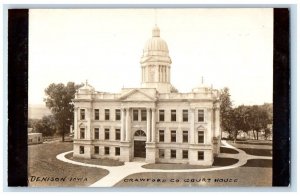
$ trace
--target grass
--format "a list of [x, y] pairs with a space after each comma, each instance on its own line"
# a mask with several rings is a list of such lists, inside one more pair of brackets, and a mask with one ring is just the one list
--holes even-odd
[[272, 146], [272, 141], [265, 141], [257, 140], [259, 141], [254, 140], [251, 140], [247, 141], [236, 141], [237, 144], [246, 144], [259, 145], [263, 145]]
[[[266, 141], [248, 140], [250, 141], [246, 141], [240, 142], [242, 141], [238, 141], [235, 143], [231, 142], [233, 141], [228, 141], [228, 143], [229, 143], [237, 148], [238, 148], [244, 151], [248, 154], [258, 156], [272, 156], [272, 141]], [[263, 145], [263, 144], [267, 144], [268, 145]]]
[[168, 170], [185, 169], [199, 169], [210, 168], [210, 166], [193, 165], [187, 164], [183, 164], [167, 163], [156, 163], [154, 164], [149, 164], [142, 166], [143, 168], [150, 169], [157, 169]]
[[116, 186], [119, 187], [134, 187], [138, 186], [145, 187], [174, 187], [207, 186], [272, 186], [272, 169], [268, 168], [239, 167], [234, 169], [218, 171], [200, 172], [196, 172], [190, 173], [188, 172], [178, 173], [170, 171], [169, 173], [140, 173], [131, 175], [126, 177], [119, 182]]
[[116, 161], [118, 160], [106, 159], [85, 159], [81, 158], [73, 157], [73, 153], [70, 153], [65, 156], [65, 157], [71, 160], [80, 162], [85, 163], [98, 165], [107, 166], [119, 166], [124, 165], [124, 162]]
[[232, 165], [238, 162], [238, 159], [228, 158], [215, 157], [214, 160], [213, 166], [219, 166], [217, 167], [222, 166], [227, 166]]
[[249, 160], [248, 160], [246, 164], [241, 167], [257, 167], [272, 168], [272, 160], [262, 159], [251, 159]]
[[272, 150], [264, 149], [247, 148], [246, 148], [238, 148], [244, 151], [248, 154], [258, 156], [272, 156]]
[[196, 165], [184, 164], [166, 163], [161, 163], [149, 164], [142, 166], [143, 168], [150, 169], [158, 169], [166, 170], [185, 169], [203, 169], [207, 168], [223, 166], [227, 166], [232, 165], [238, 162], [238, 160], [237, 159], [229, 158], [223, 158], [215, 157], [214, 160], [214, 162], [212, 166], [206, 166]]
[[[103, 169], [79, 166], [63, 162], [55, 158], [60, 153], [72, 150], [73, 144], [69, 142], [56, 142], [52, 143], [33, 145], [28, 146], [28, 180], [29, 186], [60, 186], [58, 187], [67, 186], [87, 186], [99, 180], [108, 174], [108, 171]], [[51, 178], [65, 179], [66, 180], [52, 181], [36, 181], [36, 177], [52, 179]]]
[[222, 147], [220, 149], [220, 153], [234, 154], [237, 154], [240, 153], [236, 150], [230, 148], [226, 148]]

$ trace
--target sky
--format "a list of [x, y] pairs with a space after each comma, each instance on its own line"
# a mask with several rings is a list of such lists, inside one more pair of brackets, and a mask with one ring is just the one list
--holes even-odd
[[86, 81], [98, 91], [112, 92], [116, 93], [120, 92], [122, 87], [140, 87], [141, 77], [140, 61], [145, 43], [151, 37], [152, 29], [156, 23], [160, 30], [161, 38], [167, 42], [170, 56], [172, 60], [171, 69], [171, 83], [181, 92], [185, 93], [200, 85], [202, 76], [204, 79], [204, 83], [217, 89], [229, 87], [232, 101], [235, 106], [243, 104], [248, 105], [272, 103], [273, 83], [272, 73], [273, 69], [273, 9], [268, 8], [218, 9], [180, 9], [176, 9], [31, 9], [29, 15], [29, 104], [43, 104], [44, 90], [50, 83], [66, 83], [72, 81], [78, 84]]

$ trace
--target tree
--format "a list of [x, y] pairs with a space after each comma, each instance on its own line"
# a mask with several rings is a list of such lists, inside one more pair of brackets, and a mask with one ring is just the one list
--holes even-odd
[[233, 115], [232, 104], [230, 97], [229, 88], [225, 87], [226, 88], [221, 89], [220, 94], [220, 120], [222, 131], [229, 133], [229, 135], [230, 137], [234, 135], [233, 132], [235, 130], [234, 123]]
[[72, 124], [74, 116], [73, 114], [74, 110], [74, 106], [71, 103], [75, 96], [76, 90], [82, 86], [83, 85], [76, 85], [72, 82], [68, 82], [66, 86], [65, 85], [61, 83], [57, 84], [52, 83], [45, 89], [45, 93], [47, 97], [44, 100], [46, 104], [46, 105], [51, 111], [54, 117], [56, 123], [56, 127], [58, 132], [62, 137], [62, 141], [64, 142], [64, 137], [66, 132], [67, 133], [71, 124]]
[[44, 137], [45, 136], [53, 136], [55, 134], [56, 130], [56, 125], [55, 120], [53, 115], [47, 115], [49, 116], [45, 116], [41, 119], [36, 122], [33, 127], [33, 132], [35, 132], [42, 133]]
[[259, 139], [258, 135], [261, 130], [263, 130], [267, 129], [267, 125], [271, 123], [272, 121], [267, 109], [266, 108], [262, 106], [255, 105], [251, 107], [249, 122], [250, 126], [251, 124], [250, 129], [254, 130], [253, 131], [254, 136], [256, 132], [256, 137], [257, 141]]

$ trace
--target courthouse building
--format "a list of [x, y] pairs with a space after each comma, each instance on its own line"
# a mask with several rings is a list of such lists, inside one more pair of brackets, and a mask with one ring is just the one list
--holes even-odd
[[220, 149], [220, 114], [219, 95], [218, 91], [202, 84], [199, 87], [192, 89], [190, 93], [179, 93], [171, 84], [170, 70], [172, 61], [169, 55], [168, 47], [165, 41], [160, 38], [160, 31], [157, 26], [152, 29], [152, 37], [146, 42], [140, 62], [141, 66], [141, 88], [123, 88], [120, 93], [109, 93], [96, 91], [92, 86], [87, 83], [76, 92], [74, 102], [75, 109], [74, 114], [74, 156], [85, 158], [108, 158], [123, 161], [144, 161], [150, 163], [184, 163], [202, 165], [212, 165], [214, 156], [218, 154]]

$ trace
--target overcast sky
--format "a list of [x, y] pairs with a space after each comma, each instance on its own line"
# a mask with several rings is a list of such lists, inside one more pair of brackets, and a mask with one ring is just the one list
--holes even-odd
[[120, 92], [122, 87], [140, 87], [141, 75], [139, 63], [145, 43], [151, 37], [152, 29], [156, 23], [160, 29], [162, 38], [167, 42], [172, 63], [171, 68], [171, 83], [181, 92], [189, 92], [201, 83], [202, 75], [206, 84], [218, 89], [229, 87], [234, 105], [244, 104], [248, 105], [272, 102], [272, 89], [273, 41], [273, 9], [251, 9], [246, 9], [100, 9], [78, 10], [74, 9], [62, 10], [56, 9], [30, 10], [29, 25], [29, 104], [43, 104], [44, 90], [50, 83], [66, 83], [70, 81], [81, 83], [87, 80], [97, 91]]

